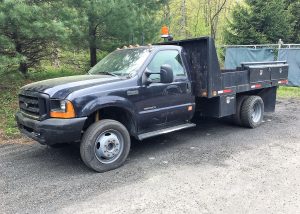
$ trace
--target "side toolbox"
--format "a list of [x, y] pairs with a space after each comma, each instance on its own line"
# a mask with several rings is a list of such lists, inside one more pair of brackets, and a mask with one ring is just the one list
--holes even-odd
[[278, 80], [287, 79], [288, 77], [288, 65], [286, 61], [271, 61], [269, 62], [242, 62], [241, 64], [241, 68], [243, 69], [247, 69], [249, 72], [249, 77], [250, 83], [262, 82], [266, 81], [277, 82]]
[[251, 65], [253, 66], [248, 66], [250, 77], [250, 83], [253, 83], [266, 81], [270, 81], [271, 73], [269, 67], [270, 66], [255, 65]]
[[286, 79], [288, 78], [288, 65], [286, 64], [282, 65], [278, 65], [270, 66], [271, 74], [271, 80], [275, 80]]

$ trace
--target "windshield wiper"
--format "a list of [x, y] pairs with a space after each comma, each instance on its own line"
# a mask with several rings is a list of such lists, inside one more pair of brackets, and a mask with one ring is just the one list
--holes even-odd
[[98, 74], [111, 75], [111, 76], [120, 77], [118, 75], [108, 72], [99, 72]]

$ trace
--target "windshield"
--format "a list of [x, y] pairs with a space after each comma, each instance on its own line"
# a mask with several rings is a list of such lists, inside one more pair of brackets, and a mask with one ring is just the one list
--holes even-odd
[[102, 74], [100, 73], [111, 75], [127, 77], [131, 77], [135, 75], [137, 71], [144, 62], [149, 55], [150, 51], [149, 50], [151, 49], [147, 48], [135, 48], [133, 49], [128, 49], [118, 50], [111, 53], [104, 58], [93, 67], [89, 72], [89, 74]]

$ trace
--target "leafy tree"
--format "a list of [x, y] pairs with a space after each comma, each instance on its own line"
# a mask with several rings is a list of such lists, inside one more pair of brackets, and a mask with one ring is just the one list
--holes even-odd
[[170, 0], [166, 7], [164, 16], [165, 22], [169, 27], [171, 32], [175, 39], [182, 39], [194, 37], [205, 36], [209, 35], [216, 40], [220, 41], [223, 25], [227, 16], [229, 15], [230, 10], [233, 6], [237, 0], [174, 0]]
[[300, 2], [299, 0], [295, 0], [291, 2], [290, 3], [288, 6], [289, 19], [292, 29], [292, 33], [290, 41], [290, 43], [300, 43], [300, 7]]
[[232, 13], [232, 19], [229, 23], [228, 28], [224, 33], [224, 39], [227, 44], [250, 44], [273, 43], [277, 43], [279, 39], [283, 39], [283, 41], [287, 41], [290, 39], [292, 30], [289, 20], [288, 12], [285, 8], [285, 4], [284, 0], [245, 0], [245, 5], [239, 4], [235, 7]]
[[28, 68], [36, 66], [40, 61], [51, 54], [51, 49], [58, 45], [62, 40], [66, 39], [66, 28], [63, 22], [58, 18], [59, 14], [63, 14], [61, 9], [61, 5], [59, 5], [53, 1], [45, 1], [41, 0], [37, 1], [31, 0], [2, 0], [0, 4], [0, 58], [2, 62], [7, 63], [11, 61], [19, 63], [19, 71], [26, 75]]

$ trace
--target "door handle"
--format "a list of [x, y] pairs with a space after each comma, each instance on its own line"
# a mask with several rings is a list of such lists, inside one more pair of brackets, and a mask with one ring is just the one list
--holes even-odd
[[188, 92], [192, 91], [190, 90], [191, 86], [190, 83], [186, 83], [186, 87], [187, 91]]

